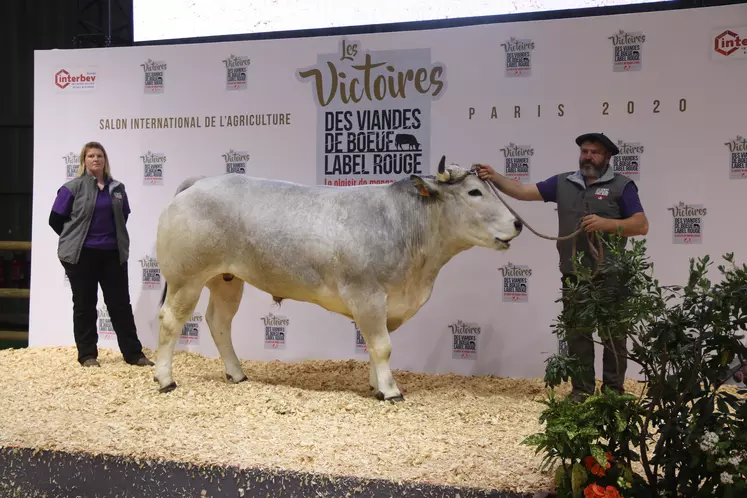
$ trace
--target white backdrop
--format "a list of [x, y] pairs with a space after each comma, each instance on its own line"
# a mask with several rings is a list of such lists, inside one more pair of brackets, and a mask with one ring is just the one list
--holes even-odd
[[[30, 346], [73, 345], [71, 292], [56, 254], [57, 236], [46, 223], [57, 189], [65, 182], [84, 142], [97, 139], [107, 147], [114, 176], [126, 184], [132, 206], [130, 284], [138, 332], [145, 347], [156, 347], [161, 283], [154, 255], [157, 217], [183, 179], [194, 174], [224, 174], [227, 170], [308, 184], [397, 179], [403, 174], [372, 174], [395, 163], [433, 173], [440, 156], [464, 166], [483, 161], [531, 183], [577, 167], [578, 150], [573, 138], [586, 131], [603, 131], [622, 145], [618, 167], [635, 176], [650, 224], [648, 242], [657, 277], [665, 284], [685, 281], [689, 257], [733, 251], [744, 262], [747, 240], [740, 213], [747, 187], [745, 168], [747, 45], [730, 50], [747, 37], [747, 5], [679, 11], [368, 35], [186, 45], [37, 52], [35, 62], [35, 154]], [[393, 367], [418, 371], [527, 377], [543, 376], [545, 357], [558, 349], [550, 327], [557, 315], [560, 278], [555, 244], [525, 231], [505, 254], [475, 248], [450, 261], [437, 279], [432, 298], [413, 319], [393, 334]], [[278, 309], [269, 296], [248, 286], [233, 325], [233, 340], [241, 358], [271, 360], [368, 358], [351, 321], [310, 304], [286, 301]], [[206, 289], [179, 346], [210, 356], [218, 355], [203, 318], [209, 294]], [[514, 201], [512, 205], [540, 232], [557, 234], [555, 205]], [[371, 141], [360, 154], [347, 141], [347, 131], [387, 131], [389, 162]], [[116, 348], [100, 294], [100, 346]], [[406, 93], [380, 94], [382, 82], [404, 82]], [[334, 174], [334, 164], [350, 164], [371, 174]], [[374, 67], [366, 94], [364, 64], [369, 53]], [[330, 66], [336, 71], [338, 88], [330, 100]], [[323, 76], [318, 95], [313, 68]], [[351, 88], [361, 101], [346, 100]]]

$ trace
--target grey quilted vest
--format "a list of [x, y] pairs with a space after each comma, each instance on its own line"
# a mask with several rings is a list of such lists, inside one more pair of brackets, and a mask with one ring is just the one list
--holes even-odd
[[[97, 181], [95, 177], [85, 174], [63, 184], [72, 192], [74, 199], [71, 211], [71, 220], [66, 222], [59, 238], [58, 247], [58, 256], [61, 261], [77, 264], [92, 219], [98, 191]], [[112, 195], [112, 206], [114, 215], [120, 264], [126, 262], [129, 256], [130, 239], [126, 228], [123, 210], [123, 199]], [[110, 195], [118, 192], [125, 194], [124, 185], [120, 182], [112, 179], [108, 186]]]
[[[557, 192], [557, 206], [559, 226], [559, 236], [569, 235], [576, 230], [580, 219], [586, 215], [586, 206], [587, 202], [590, 213], [606, 218], [622, 219], [621, 211], [619, 202], [624, 188], [632, 179], [614, 172], [609, 166], [602, 176], [587, 187], [580, 171], [563, 173], [558, 176]], [[562, 241], [558, 241], [556, 245], [559, 253], [559, 267], [561, 272], [564, 276], [573, 274], [572, 239]], [[592, 267], [594, 262], [587, 240], [586, 233], [584, 232], [576, 238], [576, 252], [584, 252], [583, 261], [584, 266]], [[623, 244], [627, 244], [627, 238], [624, 238]], [[609, 233], [602, 236], [608, 237]]]

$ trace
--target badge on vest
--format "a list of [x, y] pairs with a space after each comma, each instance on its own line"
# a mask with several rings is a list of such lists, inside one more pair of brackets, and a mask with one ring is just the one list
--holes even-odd
[[607, 188], [600, 188], [602, 187], [598, 188], [594, 194], [597, 199], [604, 199], [608, 197], [609, 195], [609, 189]]
[[122, 193], [120, 192], [115, 192], [111, 195], [113, 195], [113, 197], [119, 200], [122, 200]]

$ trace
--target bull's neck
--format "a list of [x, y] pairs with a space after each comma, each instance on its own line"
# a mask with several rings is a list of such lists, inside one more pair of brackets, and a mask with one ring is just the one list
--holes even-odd
[[413, 259], [416, 265], [420, 267], [427, 273], [435, 277], [443, 266], [460, 253], [471, 248], [471, 245], [453, 236], [453, 225], [454, 221], [450, 219], [442, 204], [435, 203], [424, 207], [427, 215], [422, 218], [423, 222], [421, 229], [422, 243], [414, 248]]

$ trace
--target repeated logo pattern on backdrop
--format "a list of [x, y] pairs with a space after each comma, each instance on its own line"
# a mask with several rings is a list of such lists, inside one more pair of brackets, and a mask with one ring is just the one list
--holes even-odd
[[[527, 185], [579, 167], [575, 136], [588, 131], [604, 131], [621, 149], [610, 166], [635, 182], [651, 225], [647, 243], [660, 282], [683, 283], [691, 257], [735, 251], [737, 259], [746, 260], [747, 234], [734, 228], [734, 214], [747, 189], [747, 103], [740, 98], [747, 75], [747, 25], [733, 25], [732, 20], [747, 18], [747, 5], [634, 15], [489, 25], [442, 30], [215, 44], [101, 49], [84, 52], [40, 51], [35, 58], [35, 147], [33, 236], [37, 249], [33, 254], [30, 345], [73, 345], [70, 288], [56, 254], [57, 238], [46, 222], [57, 189], [77, 173], [81, 144], [96, 139], [107, 146], [114, 176], [125, 183], [130, 202], [130, 288], [139, 334], [146, 348], [157, 346], [159, 302], [164, 283], [155, 246], [158, 217], [184, 179], [194, 175], [249, 175], [328, 187], [377, 188], [413, 174], [433, 174], [440, 155], [465, 167], [477, 162], [489, 163], [508, 177]], [[541, 377], [547, 354], [564, 348], [550, 331], [560, 309], [556, 245], [525, 231], [506, 253], [471, 249], [448, 262], [437, 279], [431, 298], [418, 314], [392, 334], [392, 367], [423, 371]], [[281, 302], [248, 286], [231, 331], [240, 358], [279, 360], [344, 358], [367, 359], [368, 349], [355, 322], [308, 303]], [[207, 289], [184, 327], [176, 347], [212, 356], [218, 355], [205, 321]], [[556, 205], [510, 201], [534, 228], [549, 235], [557, 234]], [[97, 326], [104, 347], [118, 347], [113, 326], [100, 293]], [[592, 187], [600, 199], [609, 194], [604, 187]], [[666, 35], [674, 31], [688, 33], [685, 38]]]
[[510, 302], [525, 303], [529, 301], [529, 282], [533, 270], [526, 265], [518, 265], [510, 262], [500, 269], [503, 281], [503, 302]]
[[238, 55], [230, 54], [227, 58], [223, 60], [226, 68], [226, 90], [246, 90], [249, 67], [251, 64], [251, 58], [243, 55]]
[[707, 213], [707, 208], [701, 204], [687, 204], [681, 201], [678, 204], [669, 208], [673, 219], [673, 236], [672, 241], [676, 244], [703, 244], [704, 219]]
[[519, 145], [511, 143], [500, 149], [505, 159], [504, 169], [503, 174], [509, 178], [524, 183], [532, 183], [532, 179], [530, 173], [532, 156], [534, 155], [534, 149], [529, 145]]
[[747, 139], [738, 135], [735, 138], [725, 143], [729, 151], [729, 165], [730, 179], [743, 179], [747, 178]]
[[162, 61], [154, 61], [149, 59], [142, 64], [144, 75], [144, 92], [147, 94], [159, 94], [165, 92], [166, 72], [168, 67], [166, 62]]
[[460, 320], [455, 321], [457, 322], [448, 325], [453, 338], [453, 342], [452, 359], [468, 359], [473, 360], [477, 359], [479, 349], [478, 344], [481, 331], [481, 327], [475, 323], [467, 323]]
[[641, 143], [635, 142], [625, 142], [622, 140], [617, 140], [616, 144], [620, 153], [613, 157], [612, 164], [613, 168], [616, 173], [622, 174], [627, 176], [636, 182], [641, 181], [641, 164], [644, 151], [644, 147]]
[[106, 307], [107, 306], [100, 306], [97, 310], [98, 317], [97, 320], [97, 331], [102, 344], [105, 344], [113, 341], [116, 342], [116, 337], [111, 318]]
[[264, 347], [267, 349], [285, 349], [287, 342], [287, 335], [289, 331], [290, 321], [288, 317], [284, 316], [277, 316], [271, 313], [270, 313], [260, 319], [264, 328]]
[[609, 37], [612, 42], [614, 50], [614, 63], [613, 67], [615, 72], [642, 71], [642, 61], [643, 47], [646, 37], [642, 31], [630, 32], [620, 29], [618, 32]]
[[534, 42], [530, 39], [517, 39], [513, 37], [501, 44], [505, 52], [505, 77], [526, 77], [531, 76], [532, 62], [532, 52], [534, 48]]
[[178, 344], [185, 347], [185, 349], [194, 350], [200, 346], [200, 334], [203, 323], [203, 317], [200, 312], [196, 312], [190, 317], [184, 325], [179, 337]]

